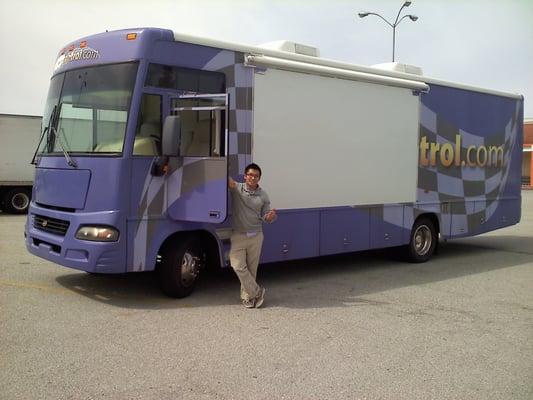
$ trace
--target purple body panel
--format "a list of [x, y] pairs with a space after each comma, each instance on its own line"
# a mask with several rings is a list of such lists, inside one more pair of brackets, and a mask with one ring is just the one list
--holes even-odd
[[[422, 95], [421, 101], [420, 130], [420, 140], [440, 146], [448, 146], [449, 151], [455, 153], [452, 165], [443, 165], [442, 158], [437, 155], [434, 163], [427, 159], [430, 150], [425, 154], [420, 150], [419, 161], [418, 189], [417, 203], [413, 210], [415, 215], [429, 211], [439, 217], [442, 236], [449, 238], [471, 236], [518, 223], [520, 219], [521, 194], [520, 181], [521, 174], [523, 101], [515, 99], [435, 85], [432, 85], [429, 93]], [[501, 157], [489, 160], [490, 149], [500, 151]]]
[[370, 213], [369, 209], [357, 208], [342, 208], [322, 211], [320, 223], [321, 230], [320, 241], [320, 254], [325, 255], [351, 251], [365, 250], [370, 248]]
[[[35, 191], [34, 202], [45, 204], [52, 206], [77, 209], [84, 209], [91, 176], [90, 170], [72, 169], [60, 169], [36, 168], [34, 186]], [[71, 194], [67, 197], [59, 197], [57, 194], [64, 190], [66, 187]]]
[[[90, 272], [113, 273], [121, 273], [126, 272], [126, 261], [124, 256], [127, 246], [125, 221], [123, 213], [116, 211], [88, 212], [78, 213], [67, 213], [40, 207], [32, 203], [32, 210], [28, 217], [26, 228], [26, 246], [29, 252], [56, 263], [72, 268]], [[105, 243], [92, 242], [75, 239], [74, 235], [81, 225], [92, 225], [96, 223], [115, 227], [122, 233], [117, 242]], [[33, 222], [36, 215], [49, 217], [69, 222], [69, 227], [64, 237], [34, 228]]]
[[261, 262], [271, 262], [306, 258], [372, 249], [398, 246], [408, 243], [410, 235], [410, 229], [405, 229], [401, 226], [384, 221], [383, 214], [403, 222], [404, 205], [389, 205], [391, 206], [345, 207], [318, 209], [288, 210], [280, 210], [278, 220], [273, 224], [264, 226], [265, 237]]
[[168, 209], [168, 216], [173, 219], [179, 221], [203, 222], [219, 224], [225, 221], [227, 214], [227, 163], [224, 157], [199, 159], [185, 158], [184, 164], [187, 168], [180, 169], [168, 177], [168, 189], [167, 193]]
[[[76, 50], [80, 51], [80, 44], [85, 42], [86, 47], [95, 51], [95, 56], [88, 58], [73, 59], [73, 60], [56, 66], [54, 74], [60, 73], [70, 69], [84, 67], [92, 65], [125, 62], [145, 58], [155, 42], [162, 40], [166, 41], [173, 40], [173, 35], [172, 31], [159, 29], [147, 28], [135, 28], [133, 29], [107, 32], [79, 39], [66, 45], [60, 52], [58, 56], [58, 63], [62, 54], [69, 54]], [[137, 36], [135, 40], [127, 40], [127, 34], [136, 32]]]
[[320, 218], [319, 211], [297, 210], [293, 210], [285, 212], [281, 212], [276, 223], [264, 226], [264, 233], [265, 239], [263, 245], [263, 250], [261, 258], [261, 262], [270, 262], [319, 256], [319, 240]]
[[[40, 184], [34, 187], [34, 196], [26, 228], [27, 238], [26, 245], [29, 251], [51, 261], [80, 270], [95, 272], [117, 273], [126, 271], [126, 261], [125, 256], [127, 247], [125, 212], [119, 205], [124, 204], [128, 196], [126, 188], [130, 185], [124, 182], [128, 172], [124, 165], [124, 160], [120, 158], [111, 158], [73, 157], [78, 165], [78, 170], [68, 166], [63, 156], [41, 157], [36, 173], [35, 181]], [[104, 225], [116, 227], [120, 233], [118, 242], [101, 243], [78, 240], [74, 236], [81, 225]], [[68, 222], [69, 226], [64, 236], [54, 234], [37, 229], [33, 225], [35, 216], [46, 217]], [[56, 208], [74, 208], [74, 212], [58, 210]], [[88, 171], [92, 172], [89, 180]], [[85, 199], [84, 203], [79, 199]]]
[[[149, 51], [148, 58], [156, 58], [160, 64], [177, 65], [188, 68], [195, 69], [203, 69], [210, 70], [204, 67], [222, 51], [219, 49], [203, 46], [195, 46], [190, 44], [177, 42], [159, 41], [154, 44]], [[234, 62], [234, 58], [230, 61]]]
[[[56, 156], [42, 157], [36, 169], [36, 176], [35, 181], [44, 184], [53, 183], [52, 188], [39, 186], [33, 187], [36, 192], [34, 198], [45, 206], [54, 206], [79, 209], [83, 208], [83, 212], [119, 211], [125, 211], [123, 205], [129, 197], [128, 167], [129, 161], [118, 157], [72, 157], [78, 165], [77, 170], [69, 166], [62, 155]], [[86, 199], [83, 207], [75, 207], [72, 199], [77, 202], [81, 197]], [[90, 170], [90, 179], [87, 177]]]
[[219, 180], [208, 182], [203, 185], [196, 186], [195, 189], [181, 196], [179, 200], [170, 205], [168, 209], [168, 214], [170, 218], [180, 221], [190, 221], [216, 223], [222, 223], [226, 218], [226, 207], [220, 208], [221, 203], [220, 199], [224, 199], [227, 195], [227, 179], [224, 178]]

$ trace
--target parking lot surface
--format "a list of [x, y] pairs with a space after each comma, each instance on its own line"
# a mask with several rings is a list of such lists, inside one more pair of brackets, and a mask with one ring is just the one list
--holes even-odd
[[239, 285], [231, 270], [205, 277], [191, 297], [177, 301], [161, 295], [152, 273], [112, 276], [97, 276], [71, 270], [34, 257], [25, 251], [23, 236], [25, 217], [0, 214], [0, 399], [435, 399], [533, 399], [533, 191], [523, 192], [523, 215], [521, 224], [477, 237], [441, 243], [439, 254], [426, 264], [407, 264], [390, 258], [388, 252], [380, 251], [261, 266], [259, 279], [268, 290], [264, 309], [245, 310], [239, 302]]

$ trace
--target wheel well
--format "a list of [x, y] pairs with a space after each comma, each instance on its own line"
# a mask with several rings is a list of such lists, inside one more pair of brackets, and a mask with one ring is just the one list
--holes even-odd
[[177, 232], [167, 237], [160, 247], [159, 255], [165, 247], [173, 245], [176, 241], [185, 240], [191, 238], [197, 239], [201, 242], [206, 254], [208, 268], [215, 268], [220, 267], [220, 258], [218, 242], [210, 232], [202, 230]]
[[436, 214], [432, 213], [423, 213], [425, 214], [421, 214], [416, 218], [415, 223], [422, 218], [426, 218], [430, 220], [433, 223], [436, 230], [436, 234], [439, 235], [440, 233], [440, 225], [439, 220]]

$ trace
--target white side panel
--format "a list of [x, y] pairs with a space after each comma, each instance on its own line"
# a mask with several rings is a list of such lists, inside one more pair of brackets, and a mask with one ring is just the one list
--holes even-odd
[[39, 141], [41, 120], [41, 117], [30, 117], [7, 115], [0, 115], [0, 182], [14, 184], [32, 182], [34, 177], [34, 166], [30, 164], [33, 155]]
[[283, 209], [411, 202], [415, 202], [417, 177], [419, 97], [413, 95], [411, 90], [407, 89], [278, 70], [269, 69], [255, 74], [254, 104], [253, 161], [259, 164], [263, 171], [262, 184], [270, 195], [273, 207]]

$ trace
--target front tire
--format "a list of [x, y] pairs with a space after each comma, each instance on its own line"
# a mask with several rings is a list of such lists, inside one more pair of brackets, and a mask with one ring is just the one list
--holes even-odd
[[198, 240], [194, 238], [181, 238], [167, 243], [161, 251], [161, 262], [158, 269], [158, 277], [161, 289], [168, 296], [176, 298], [183, 298], [189, 296], [193, 291], [199, 274], [205, 260], [205, 255]]
[[434, 255], [438, 241], [438, 237], [435, 225], [429, 218], [422, 217], [416, 221], [412, 229], [410, 241], [407, 247], [407, 258], [409, 262], [416, 263], [422, 263], [427, 261]]

